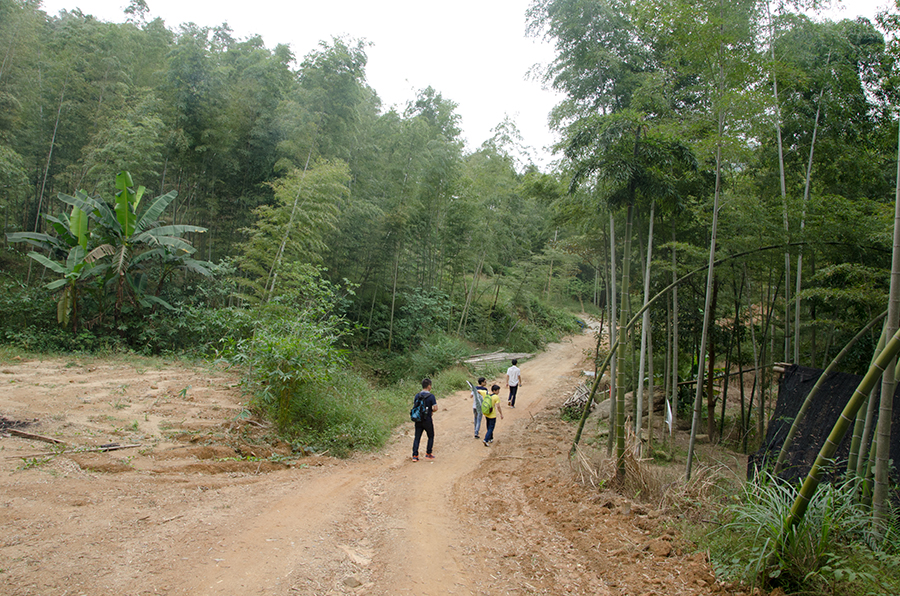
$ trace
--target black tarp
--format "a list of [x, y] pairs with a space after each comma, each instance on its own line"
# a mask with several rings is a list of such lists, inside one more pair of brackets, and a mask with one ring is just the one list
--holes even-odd
[[[862, 379], [860, 376], [841, 372], [832, 372], [826, 379], [802, 421], [789, 451], [781, 477], [790, 480], [804, 478], [814, 462], [821, 448]], [[752, 477], [758, 469], [768, 466], [773, 467], [792, 423], [804, 400], [824, 370], [791, 364], [785, 371], [780, 382], [778, 397], [773, 416], [769, 424], [764, 445], [748, 458], [748, 477]], [[894, 463], [900, 461], [900, 391], [894, 391], [890, 457], [892, 461], [891, 473], [892, 483], [900, 480]], [[834, 457], [838, 473], [845, 469], [852, 439], [853, 427], [852, 423]], [[880, 400], [880, 382], [874, 398]], [[878, 408], [876, 403], [875, 421], [878, 415]], [[873, 425], [872, 436], [876, 432]]]

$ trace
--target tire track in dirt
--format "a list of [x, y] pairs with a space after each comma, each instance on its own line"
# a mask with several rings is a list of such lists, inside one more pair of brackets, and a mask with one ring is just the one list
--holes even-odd
[[322, 594], [326, 593], [407, 594], [421, 596], [477, 593], [480, 589], [489, 590], [489, 568], [484, 564], [483, 545], [492, 533], [488, 523], [466, 520], [454, 499], [455, 487], [475, 487], [479, 468], [497, 446], [511, 440], [511, 429], [526, 422], [560, 386], [561, 379], [574, 375], [592, 338], [585, 336], [549, 346], [548, 350], [522, 366], [525, 375], [517, 409], [503, 408], [504, 420], [498, 420], [495, 447], [486, 448], [472, 436], [470, 393], [457, 392], [439, 399], [439, 410], [435, 415], [435, 460], [410, 461], [412, 423], [400, 428], [383, 454], [357, 456], [333, 472], [320, 475], [310, 484], [295, 479], [287, 497], [259, 512], [257, 518], [234, 538], [217, 546], [217, 558], [223, 562], [208, 570], [200, 580], [183, 588], [190, 594], [221, 596], [236, 588], [254, 593]]

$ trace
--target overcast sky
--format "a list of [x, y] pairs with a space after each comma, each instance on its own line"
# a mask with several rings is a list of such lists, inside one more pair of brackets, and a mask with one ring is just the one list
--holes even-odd
[[[507, 115], [517, 123], [526, 144], [535, 149], [538, 164], [546, 167], [551, 157], [546, 149], [556, 140], [547, 127], [547, 114], [560, 98], [527, 75], [535, 64], [547, 64], [553, 57], [552, 45], [525, 35], [525, 13], [532, 0], [456, 0], [448, 3], [425, 0], [147, 0], [151, 18], [161, 17], [171, 30], [188, 21], [203, 26], [215, 26], [227, 22], [237, 39], [261, 35], [267, 48], [288, 43], [299, 61], [321, 41], [342, 35], [372, 43], [368, 50], [367, 80], [388, 107], [395, 105], [401, 110], [419, 90], [431, 85], [446, 98], [457, 103], [468, 148], [473, 150], [492, 135], [492, 131]], [[77, 8], [104, 21], [122, 22], [129, 0], [43, 0], [44, 11], [55, 16], [60, 10]], [[839, 14], [850, 17], [860, 14], [871, 17], [887, 0], [852, 0]]]

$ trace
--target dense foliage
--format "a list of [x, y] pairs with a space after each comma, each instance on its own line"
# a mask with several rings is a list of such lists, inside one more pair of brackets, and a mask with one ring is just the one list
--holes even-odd
[[341, 37], [326, 41], [300, 59], [285, 45], [267, 48], [260, 37], [236, 40], [227, 26], [169, 25], [158, 19], [149, 20], [145, 3], [131, 3], [124, 23], [104, 23], [75, 9], [50, 17], [28, 0], [0, 0], [0, 219], [4, 228], [0, 294], [0, 339], [37, 351], [127, 349], [145, 353], [186, 352], [223, 357], [247, 370], [245, 383], [254, 405], [297, 442], [342, 453], [379, 444], [387, 430], [366, 427], [379, 410], [390, 423], [403, 406], [388, 398], [378, 407], [366, 383], [394, 387], [445, 370], [482, 345], [528, 352], [578, 326], [559, 301], [584, 297], [575, 281], [577, 259], [553, 246], [549, 202], [535, 181], [541, 177], [532, 166], [514, 162], [518, 133], [511, 122], [498, 123], [497, 137], [472, 153], [464, 151], [457, 105], [434, 88], [421, 89], [402, 110], [383, 110], [378, 94], [366, 83], [366, 43]]

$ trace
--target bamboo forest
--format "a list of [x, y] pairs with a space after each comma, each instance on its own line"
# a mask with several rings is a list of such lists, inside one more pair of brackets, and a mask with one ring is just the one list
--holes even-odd
[[[226, 25], [173, 24], [152, 16], [152, 1], [132, 0], [116, 23], [73, 9], [50, 15], [37, 0], [0, 1], [0, 364], [43, 357], [145, 358], [200, 362], [238, 372], [247, 414], [297, 451], [343, 458], [382, 450], [403, 423], [424, 376], [434, 379], [442, 398], [480, 376], [503, 379], [510, 355], [522, 355], [523, 392], [529, 387], [527, 359], [572, 335], [593, 332], [579, 398], [553, 410], [569, 432], [558, 441], [567, 466], [597, 465], [596, 489], [669, 504], [668, 521], [702, 554], [730, 594], [900, 594], [900, 412], [895, 412], [900, 327], [900, 1], [867, 20], [822, 17], [818, 0], [533, 0], [520, 20], [523, 31], [553, 47], [553, 60], [540, 66], [541, 83], [562, 98], [546, 117], [557, 137], [549, 164], [536, 164], [514, 117], [497, 122], [489, 140], [468, 148], [457, 103], [444, 89], [421, 87], [401, 106], [387, 107], [367, 79], [368, 41], [335, 34], [302, 56], [278, 40], [238, 36]], [[639, 482], [653, 469], [669, 475], [657, 496]], [[738, 464], [718, 471], [711, 453]], [[474, 358], [504, 353], [502, 362]]]

